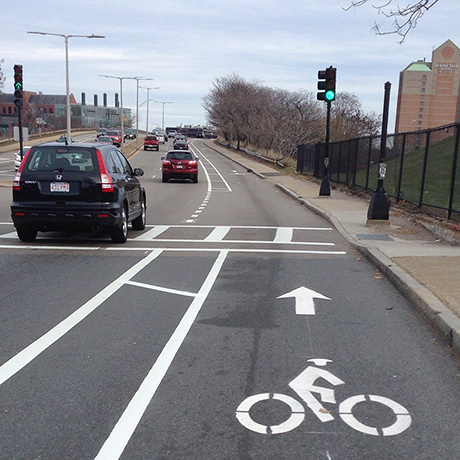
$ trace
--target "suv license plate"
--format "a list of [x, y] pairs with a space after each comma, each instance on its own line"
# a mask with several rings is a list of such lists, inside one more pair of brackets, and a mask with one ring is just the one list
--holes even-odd
[[51, 183], [50, 184], [50, 191], [53, 192], [66, 192], [66, 193], [70, 192], [70, 184], [66, 182], [53, 182]]

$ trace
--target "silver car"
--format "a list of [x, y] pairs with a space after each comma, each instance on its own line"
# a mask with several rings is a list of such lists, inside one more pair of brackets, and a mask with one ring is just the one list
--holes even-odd
[[[14, 165], [15, 167], [15, 171], [19, 171], [18, 170], [21, 164], [21, 152], [19, 149], [15, 154]], [[23, 159], [26, 154], [28, 150], [32, 148], [32, 146], [23, 146]]]
[[165, 138], [163, 134], [158, 134], [156, 135], [159, 143], [164, 144], [165, 144]]

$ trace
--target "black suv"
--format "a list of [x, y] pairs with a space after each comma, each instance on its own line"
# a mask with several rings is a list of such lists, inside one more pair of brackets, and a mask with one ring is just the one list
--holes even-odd
[[146, 220], [146, 194], [137, 177], [145, 174], [141, 168], [133, 169], [121, 152], [112, 145], [100, 143], [79, 143], [68, 145], [56, 145], [56, 143], [44, 143], [32, 147], [27, 153], [13, 181], [13, 201], [11, 205], [12, 218], [20, 241], [34, 241], [38, 231], [109, 231], [113, 242], [123, 244], [127, 239], [128, 225], [130, 221], [134, 230], [144, 230]]

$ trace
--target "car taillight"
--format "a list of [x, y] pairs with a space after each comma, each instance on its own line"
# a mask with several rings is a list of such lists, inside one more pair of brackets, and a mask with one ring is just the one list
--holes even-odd
[[22, 172], [28, 156], [31, 150], [32, 149], [29, 149], [23, 159], [19, 168], [14, 177], [13, 182], [13, 190], [20, 190], [20, 181]]
[[168, 160], [164, 160], [163, 163], [163, 165], [171, 165], [171, 162]]
[[111, 177], [109, 176], [104, 162], [102, 157], [102, 153], [98, 150], [96, 150], [100, 172], [102, 189], [102, 192], [112, 192], [114, 191], [113, 184]]
[[190, 160], [192, 161], [189, 161], [188, 165], [191, 166], [196, 166], [197, 164], [198, 163], [194, 160]]

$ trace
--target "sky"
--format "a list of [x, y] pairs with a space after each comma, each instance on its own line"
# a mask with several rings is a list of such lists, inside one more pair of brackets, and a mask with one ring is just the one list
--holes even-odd
[[[269, 87], [291, 91], [304, 90], [317, 93], [317, 72], [331, 65], [337, 68], [337, 90], [355, 94], [360, 100], [364, 111], [382, 113], [385, 81], [392, 84], [390, 107], [389, 131], [394, 132], [399, 73], [412, 62], [421, 59], [431, 60], [432, 50], [450, 39], [460, 47], [459, 27], [460, 5], [459, 0], [442, 0], [426, 13], [401, 45], [397, 35], [378, 36], [372, 28], [376, 22], [383, 31], [391, 30], [393, 21], [372, 8], [387, 1], [374, 0], [362, 6], [345, 11], [352, 0], [132, 0], [128, 2], [124, 0], [42, 0], [38, 3], [28, 0], [0, 1], [0, 59], [6, 80], [4, 91], [13, 93], [13, 65], [23, 64], [24, 89], [47, 94], [65, 94], [65, 41], [62, 37], [27, 34], [28, 30], [69, 35], [104, 35], [106, 39], [69, 38], [70, 90], [81, 103], [81, 93], [85, 91], [87, 103], [92, 104], [96, 93], [102, 106], [102, 93], [108, 93], [108, 106], [114, 106], [114, 94], [120, 91], [119, 80], [99, 77], [103, 75], [152, 78], [139, 83], [141, 87], [160, 87], [150, 91], [149, 114], [149, 130], [162, 125], [164, 108], [164, 126], [207, 125], [207, 117], [201, 101], [211, 90], [216, 79], [234, 74]], [[136, 80], [123, 80], [123, 105], [136, 113]], [[139, 128], [145, 129], [147, 90], [139, 89]], [[155, 101], [172, 102], [165, 105]], [[404, 7], [412, 0], [404, 0]]]

